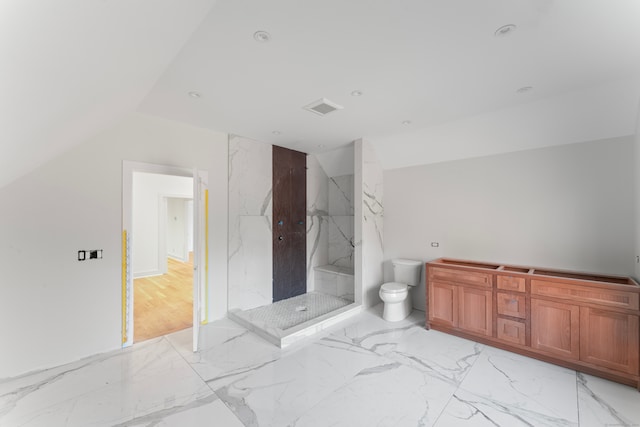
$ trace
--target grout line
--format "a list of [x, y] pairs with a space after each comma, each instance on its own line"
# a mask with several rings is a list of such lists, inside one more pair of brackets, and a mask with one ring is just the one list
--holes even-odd
[[192, 370], [203, 382], [207, 387], [211, 390], [212, 394], [216, 396], [216, 401], [220, 401], [227, 409], [238, 421], [241, 425], [245, 425], [236, 414], [233, 409], [228, 406], [226, 402], [222, 399], [220, 397], [208, 382], [208, 381], [204, 379], [202, 375], [194, 369], [193, 364], [188, 361], [185, 357], [168, 338], [168, 334], [162, 337], [166, 339], [169, 344], [187, 364]]
[[176, 347], [168, 338], [169, 333], [168, 335], [164, 335], [162, 338], [166, 340], [172, 349], [179, 355], [181, 359], [185, 361], [189, 367], [204, 383], [218, 398], [219, 400], [219, 397], [207, 382], [202, 376], [199, 372], [197, 372], [193, 366], [193, 364], [186, 359], [186, 358]]
[[479, 359], [487, 347], [486, 345], [477, 343], [477, 344], [482, 346], [481, 350], [478, 354], [474, 362], [470, 366], [465, 375], [461, 379], [445, 405], [434, 421], [433, 426], [437, 427], [439, 420], [446, 410], [449, 405], [456, 394], [462, 387], [461, 387], [464, 381]]

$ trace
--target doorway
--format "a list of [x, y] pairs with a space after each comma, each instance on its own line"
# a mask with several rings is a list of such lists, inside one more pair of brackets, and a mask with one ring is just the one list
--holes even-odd
[[124, 347], [140, 341], [193, 326], [193, 349], [197, 350], [200, 324], [207, 321], [208, 267], [208, 221], [208, 196], [206, 172], [182, 168], [125, 161], [123, 165], [123, 219], [122, 252], [122, 341]]
[[134, 172], [133, 179], [133, 217], [134, 245], [132, 261], [134, 308], [134, 343], [161, 336], [191, 327], [193, 323], [193, 248], [192, 244], [193, 228], [193, 178], [169, 175]]

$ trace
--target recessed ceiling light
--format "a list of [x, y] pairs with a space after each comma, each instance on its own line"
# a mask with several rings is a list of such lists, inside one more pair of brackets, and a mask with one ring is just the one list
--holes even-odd
[[202, 96], [199, 92], [195, 91], [192, 91], [188, 92], [188, 94], [190, 97], [195, 98], [197, 99], [202, 97]]
[[254, 39], [259, 42], [264, 43], [268, 42], [271, 40], [271, 36], [268, 32], [264, 31], [256, 31], [253, 36]]
[[271, 132], [273, 133], [271, 134], [276, 135], [281, 135], [281, 132], [277, 130], [275, 130]]
[[358, 97], [363, 95], [363, 92], [359, 90], [355, 90], [351, 92], [351, 96]]
[[405, 120], [401, 123], [404, 125], [410, 125], [412, 122], [409, 120]]
[[509, 35], [515, 31], [517, 27], [513, 24], [509, 24], [500, 27], [494, 32], [494, 36], [499, 37], [503, 37]]
[[533, 87], [531, 86], [524, 86], [526, 87], [522, 87], [516, 90], [516, 93], [521, 94], [523, 94], [531, 92], [533, 89]]

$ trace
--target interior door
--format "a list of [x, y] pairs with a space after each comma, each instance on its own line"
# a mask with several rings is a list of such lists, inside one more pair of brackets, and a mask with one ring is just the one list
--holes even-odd
[[306, 293], [306, 154], [273, 145], [273, 285], [273, 302]]
[[196, 352], [199, 348], [199, 337], [200, 327], [202, 323], [206, 323], [207, 316], [208, 280], [208, 183], [205, 175], [197, 170], [194, 170], [194, 177], [193, 181], [194, 189], [193, 193], [194, 233], [194, 252], [193, 297], [193, 351]]

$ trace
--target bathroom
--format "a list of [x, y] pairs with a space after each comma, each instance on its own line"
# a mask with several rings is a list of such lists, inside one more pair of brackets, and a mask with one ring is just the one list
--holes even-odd
[[[309, 310], [313, 302], [297, 303], [284, 314], [274, 309], [279, 304], [273, 304], [272, 271], [272, 145], [233, 135], [229, 139], [229, 251], [228, 302], [230, 318], [252, 327], [254, 331], [277, 345], [284, 346], [300, 338], [323, 329], [380, 302], [379, 292], [383, 279], [383, 261], [382, 238], [383, 232], [382, 169], [367, 141], [358, 140], [346, 147], [320, 154], [307, 156], [306, 278], [307, 282], [307, 295], [315, 294], [328, 295], [334, 309], [327, 313], [325, 306], [313, 322], [304, 316], [299, 324], [285, 317]], [[265, 316], [265, 311], [273, 312]], [[285, 326], [277, 326], [282, 321]]]

